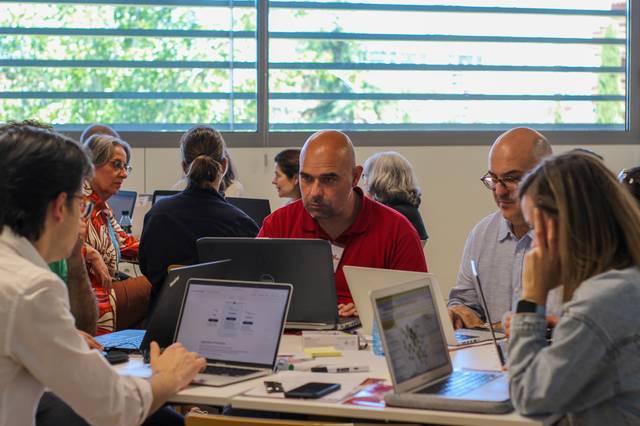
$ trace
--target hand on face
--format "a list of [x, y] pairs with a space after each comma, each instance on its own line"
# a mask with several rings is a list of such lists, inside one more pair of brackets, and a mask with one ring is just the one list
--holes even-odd
[[530, 300], [541, 305], [546, 304], [547, 297], [550, 290], [559, 286], [560, 268], [557, 225], [556, 220], [532, 205], [532, 200], [525, 196], [523, 202], [525, 209], [525, 215], [533, 225], [535, 230], [533, 246], [525, 256], [523, 271], [523, 299]]

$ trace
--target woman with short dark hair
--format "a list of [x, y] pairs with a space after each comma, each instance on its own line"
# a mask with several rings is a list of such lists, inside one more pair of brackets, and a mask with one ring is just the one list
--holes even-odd
[[259, 231], [256, 223], [243, 212], [226, 201], [220, 190], [221, 183], [228, 166], [226, 145], [220, 133], [210, 126], [197, 126], [186, 132], [180, 139], [181, 164], [187, 180], [187, 188], [180, 193], [158, 201], [145, 216], [139, 255], [141, 269], [144, 275], [148, 277], [152, 285], [150, 309], [153, 309], [167, 273], [167, 268], [172, 265], [190, 265], [198, 262], [196, 240], [203, 237], [255, 237]]

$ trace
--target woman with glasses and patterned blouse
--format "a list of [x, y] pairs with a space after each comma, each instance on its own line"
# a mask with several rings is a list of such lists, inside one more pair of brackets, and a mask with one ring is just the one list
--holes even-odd
[[139, 241], [121, 229], [108, 203], [108, 199], [118, 192], [131, 170], [130, 162], [131, 154], [130, 146], [124, 141], [114, 136], [102, 134], [94, 134], [83, 143], [90, 153], [95, 169], [94, 177], [83, 185], [83, 192], [87, 200], [91, 201], [94, 207], [89, 217], [85, 248], [85, 256], [92, 285], [95, 291], [99, 308], [97, 331], [98, 335], [122, 329], [133, 328], [139, 325], [147, 314], [150, 290], [150, 282], [143, 276], [118, 281], [118, 264], [122, 258], [137, 258]]

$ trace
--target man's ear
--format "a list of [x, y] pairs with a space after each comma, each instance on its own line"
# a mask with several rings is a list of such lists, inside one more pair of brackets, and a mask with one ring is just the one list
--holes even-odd
[[68, 198], [68, 194], [64, 192], [61, 192], [49, 203], [48, 212], [52, 220], [56, 223], [60, 222], [64, 219], [65, 215], [65, 209], [68, 209], [67, 202]]
[[363, 171], [363, 167], [359, 165], [353, 168], [353, 176], [352, 187], [354, 187], [358, 186], [358, 184], [361, 178]]

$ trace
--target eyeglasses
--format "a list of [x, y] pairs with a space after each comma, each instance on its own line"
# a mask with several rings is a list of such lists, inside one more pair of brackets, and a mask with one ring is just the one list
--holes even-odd
[[111, 160], [109, 162], [114, 169], [120, 171], [120, 170], [124, 171], [128, 174], [132, 173], [132, 168], [133, 167], [128, 164], [126, 164], [119, 160]]
[[483, 176], [480, 179], [482, 182], [488, 189], [493, 190], [495, 189], [498, 183], [500, 183], [509, 190], [515, 190], [522, 179], [522, 176], [507, 176], [503, 178], [498, 178], [488, 173]]
[[617, 177], [619, 182], [629, 185], [636, 185], [640, 183], [640, 179], [638, 179], [638, 171], [633, 169], [624, 169], [620, 171]]
[[80, 209], [81, 217], [84, 219], [89, 217], [93, 209], [94, 205], [93, 201], [88, 200], [82, 195], [73, 195], [74, 198], [78, 198], [81, 199], [82, 203], [80, 207]]

